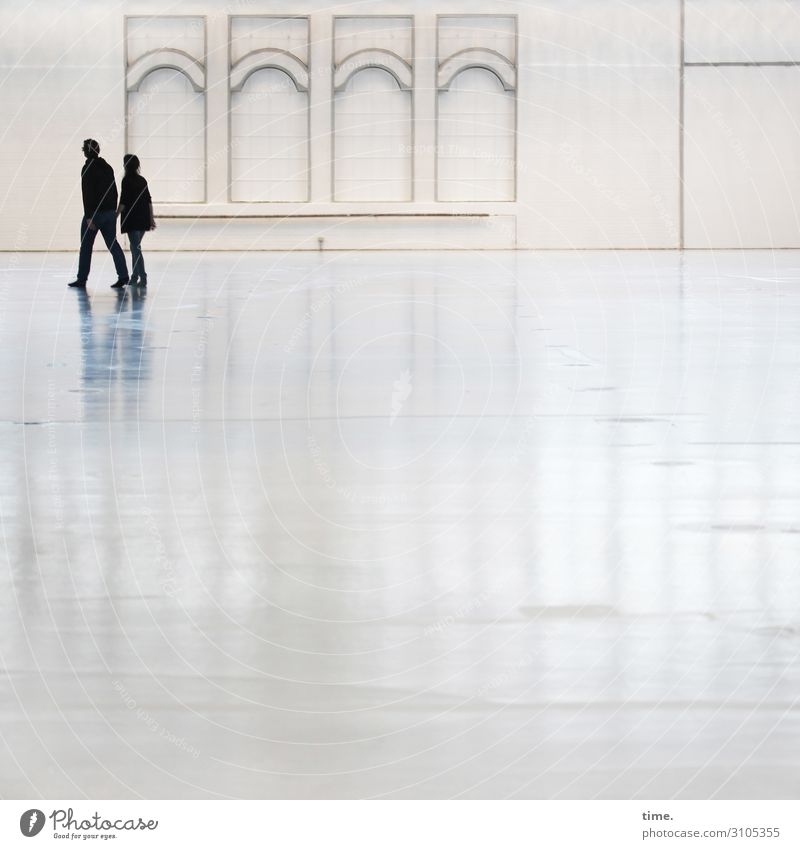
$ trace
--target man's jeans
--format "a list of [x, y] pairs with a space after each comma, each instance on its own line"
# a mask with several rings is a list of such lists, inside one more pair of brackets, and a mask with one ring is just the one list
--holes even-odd
[[109, 210], [96, 213], [92, 219], [97, 229], [93, 230], [89, 229], [85, 216], [81, 222], [81, 239], [77, 280], [85, 283], [88, 279], [90, 270], [93, 245], [98, 231], [100, 232], [113, 258], [118, 279], [128, 281], [128, 273], [124, 253], [116, 238], [116, 211]]
[[147, 278], [144, 260], [141, 250], [141, 242], [144, 235], [145, 231], [131, 231], [127, 233], [130, 245], [131, 261], [131, 281], [137, 281], [140, 279], [145, 283]]

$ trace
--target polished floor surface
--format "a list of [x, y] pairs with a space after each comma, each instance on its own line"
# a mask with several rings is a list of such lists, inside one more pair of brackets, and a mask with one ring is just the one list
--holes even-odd
[[87, 293], [66, 289], [76, 258], [65, 254], [0, 254], [0, 321], [4, 378], [0, 387], [2, 567], [0, 574], [0, 796], [33, 798], [188, 797], [357, 797], [718, 798], [800, 797], [800, 253], [443, 253], [150, 254], [150, 290], [113, 293], [111, 264], [100, 249]]

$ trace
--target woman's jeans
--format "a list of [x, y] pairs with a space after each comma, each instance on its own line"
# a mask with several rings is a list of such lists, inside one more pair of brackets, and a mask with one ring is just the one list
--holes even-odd
[[131, 271], [131, 280], [136, 281], [140, 280], [146, 282], [147, 278], [144, 260], [141, 249], [141, 242], [144, 235], [145, 231], [129, 231], [128, 236], [130, 245], [131, 261], [132, 270]]
[[92, 219], [96, 229], [89, 229], [85, 216], [81, 221], [81, 238], [77, 279], [85, 283], [89, 277], [93, 245], [98, 231], [101, 234], [113, 258], [118, 279], [127, 281], [128, 274], [123, 251], [116, 238], [116, 213], [113, 209], [95, 213]]

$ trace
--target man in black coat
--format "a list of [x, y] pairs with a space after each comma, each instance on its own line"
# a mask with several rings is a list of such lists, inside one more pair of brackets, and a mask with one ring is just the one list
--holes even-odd
[[81, 223], [81, 239], [77, 279], [69, 284], [70, 287], [84, 288], [89, 275], [93, 245], [99, 230], [113, 258], [118, 279], [112, 288], [122, 288], [130, 281], [123, 250], [116, 240], [116, 225], [117, 191], [113, 170], [109, 164], [99, 156], [100, 148], [98, 142], [92, 139], [86, 139], [83, 144], [83, 150], [86, 160], [82, 168], [81, 175], [84, 216]]

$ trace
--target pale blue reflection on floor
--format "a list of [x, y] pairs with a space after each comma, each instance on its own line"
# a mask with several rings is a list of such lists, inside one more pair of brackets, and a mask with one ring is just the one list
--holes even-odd
[[0, 387], [0, 500], [4, 562], [0, 587], [0, 796], [25, 798], [120, 797], [797, 797], [800, 675], [800, 395], [800, 253], [479, 253], [150, 255], [150, 291], [115, 294], [97, 268], [87, 294], [65, 289], [74, 256], [0, 255], [0, 313], [5, 379]]

